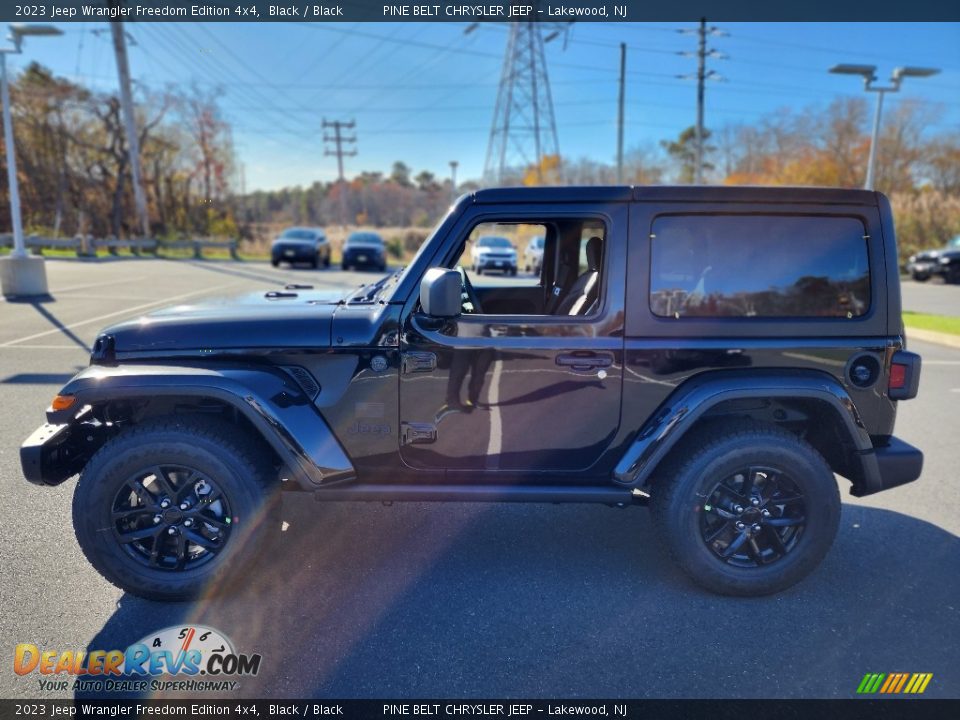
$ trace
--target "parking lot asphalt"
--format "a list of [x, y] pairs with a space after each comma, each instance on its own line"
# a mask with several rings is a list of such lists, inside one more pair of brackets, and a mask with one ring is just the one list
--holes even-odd
[[902, 283], [902, 301], [904, 310], [947, 316], [960, 316], [960, 285], [945, 284], [938, 279], [920, 283], [905, 278]]
[[[47, 269], [55, 300], [42, 303], [0, 303], [0, 606], [0, 697], [71, 697], [72, 692], [41, 692], [36, 674], [20, 678], [11, 671], [14, 645], [28, 641], [46, 649], [121, 649], [158, 629], [184, 622], [209, 624], [229, 635], [238, 651], [262, 653], [262, 671], [229, 697], [804, 697], [851, 697], [866, 672], [932, 672], [927, 697], [960, 697], [960, 538], [960, 496], [955, 457], [960, 420], [960, 351], [917, 342], [910, 347], [925, 357], [919, 398], [900, 405], [897, 434], [926, 451], [925, 471], [918, 482], [867, 498], [845, 497], [840, 531], [831, 553], [812, 576], [788, 592], [758, 600], [714, 597], [691, 585], [665, 555], [643, 508], [613, 509], [600, 506], [315, 503], [298, 496], [284, 502], [285, 529], [273, 557], [247, 572], [242, 591], [189, 603], [154, 603], [128, 595], [105, 582], [85, 561], [74, 539], [69, 515], [73, 481], [52, 489], [29, 486], [19, 472], [18, 445], [43, 419], [43, 410], [62, 383], [86, 364], [89, 347], [101, 326], [165, 305], [271, 287], [292, 281], [349, 287], [371, 277], [367, 273], [272, 269], [266, 264], [122, 259], [108, 262], [50, 261]], [[928, 285], [920, 291], [926, 297], [956, 288]], [[904, 284], [904, 306], [912, 309], [913, 284]]]

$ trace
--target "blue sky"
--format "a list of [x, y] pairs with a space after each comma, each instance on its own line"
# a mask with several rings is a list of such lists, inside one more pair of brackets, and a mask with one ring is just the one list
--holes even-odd
[[[335, 158], [324, 156], [321, 119], [356, 119], [359, 156], [346, 159], [347, 175], [363, 170], [388, 171], [394, 159], [447, 177], [450, 159], [460, 161], [459, 179], [481, 176], [507, 32], [505, 25], [487, 24], [465, 36], [466, 24], [444, 23], [206, 23], [126, 24], [137, 45], [129, 49], [133, 79], [157, 89], [196, 83], [225, 90], [221, 105], [233, 127], [239, 159], [245, 168], [246, 189], [270, 189], [336, 178]], [[707, 85], [707, 127], [750, 120], [785, 107], [821, 105], [840, 95], [863, 95], [857, 78], [829, 75], [825, 70], [839, 61], [876, 64], [883, 78], [898, 64], [941, 67], [944, 72], [930, 79], [908, 79], [887, 107], [912, 97], [930, 105], [938, 117], [932, 131], [960, 131], [960, 24], [796, 23], [718, 23], [730, 36], [713, 38], [711, 45], [730, 57], [710, 63], [726, 80]], [[619, 42], [628, 43], [626, 147], [652, 146], [694, 123], [695, 83], [675, 77], [695, 70], [695, 59], [676, 54], [695, 47], [695, 37], [677, 33], [678, 23], [579, 23], [572, 26], [566, 48], [560, 39], [546, 45], [561, 151], [567, 157], [614, 160]], [[60, 24], [64, 37], [29, 40], [22, 55], [9, 58], [15, 70], [36, 59], [60, 74], [100, 89], [116, 88], [116, 69], [106, 23]]]

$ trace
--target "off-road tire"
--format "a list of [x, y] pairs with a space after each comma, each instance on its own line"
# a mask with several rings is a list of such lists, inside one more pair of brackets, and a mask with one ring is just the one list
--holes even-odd
[[[258, 439], [223, 421], [193, 416], [170, 416], [150, 420], [126, 430], [106, 443], [87, 463], [76, 486], [73, 498], [73, 523], [80, 547], [90, 563], [110, 582], [128, 592], [152, 600], [181, 600], [225, 590], [238, 575], [237, 569], [255, 561], [279, 533], [279, 493], [269, 454]], [[231, 534], [222, 550], [206, 564], [192, 569], [166, 570], [145, 567], [126, 554], [112, 532], [111, 512], [113, 500], [130, 475], [158, 463], [180, 464], [198, 469], [215, 480], [228, 500], [232, 517]]]
[[[717, 428], [697, 435], [677, 452], [673, 461], [658, 477], [651, 489], [651, 509], [654, 521], [672, 556], [694, 582], [711, 591], [722, 595], [757, 596], [779, 592], [797, 583], [815, 569], [831, 547], [839, 525], [841, 503], [837, 483], [824, 458], [809, 444], [795, 435], [778, 427], [749, 421], [729, 423], [722, 422]], [[793, 550], [769, 564], [758, 567], [736, 567], [726, 563], [709, 548], [701, 535], [700, 514], [704, 512], [705, 496], [718, 481], [746, 465], [761, 465], [784, 469], [804, 495], [806, 524]]]

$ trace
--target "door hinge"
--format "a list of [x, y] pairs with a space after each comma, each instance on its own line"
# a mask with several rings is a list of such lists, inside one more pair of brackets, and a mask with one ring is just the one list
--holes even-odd
[[431, 372], [437, 368], [437, 357], [433, 352], [417, 351], [403, 352], [402, 359], [402, 368], [404, 374], [421, 372]]
[[401, 440], [402, 444], [427, 444], [435, 442], [437, 438], [437, 430], [435, 425], [428, 423], [421, 423], [401, 422]]

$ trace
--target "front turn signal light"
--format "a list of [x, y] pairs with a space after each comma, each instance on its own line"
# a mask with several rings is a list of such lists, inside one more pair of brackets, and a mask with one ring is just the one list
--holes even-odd
[[74, 395], [56, 395], [52, 401], [51, 405], [51, 409], [55, 411], [65, 410], [71, 407], [74, 403], [76, 399]]

